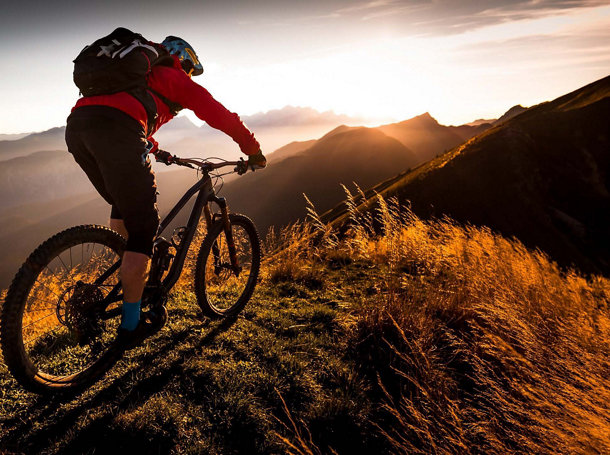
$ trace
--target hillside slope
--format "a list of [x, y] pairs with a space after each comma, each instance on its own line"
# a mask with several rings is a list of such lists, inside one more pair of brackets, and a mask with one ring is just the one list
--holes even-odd
[[479, 126], [470, 126], [464, 125], [460, 127], [450, 127], [439, 124], [429, 113], [426, 113], [402, 122], [380, 126], [377, 128], [385, 134], [398, 140], [408, 148], [414, 151], [419, 159], [418, 164], [425, 162], [462, 143], [489, 125]]
[[[0, 210], [21, 205], [46, 201], [52, 203], [59, 199], [70, 196], [78, 195], [91, 191], [91, 186], [85, 174], [75, 162], [71, 155], [65, 151], [40, 151], [28, 155], [1, 161], [0, 170], [0, 193], [2, 197], [0, 201]], [[0, 236], [3, 232], [0, 228]]]
[[[555, 100], [536, 106], [472, 139], [442, 156], [411, 171], [377, 185], [375, 190], [386, 196], [394, 196], [411, 201], [413, 210], [424, 217], [448, 215], [459, 221], [488, 226], [507, 236], [516, 236], [531, 248], [540, 248], [564, 265], [575, 265], [586, 271], [610, 273], [610, 142], [610, 76]], [[338, 208], [325, 216], [331, 218], [339, 216], [345, 209]]]
[[352, 232], [340, 240], [332, 232], [324, 242], [311, 242], [311, 228], [294, 229], [284, 238], [267, 244], [261, 280], [251, 301], [237, 319], [214, 321], [203, 318], [192, 291], [192, 256], [177, 288], [170, 294], [168, 326], [129, 353], [96, 384], [75, 396], [43, 398], [23, 392], [0, 363], [0, 451], [10, 453], [59, 453], [284, 454], [422, 453], [502, 455], [516, 453], [549, 455], [610, 452], [610, 383], [609, 379], [610, 283], [603, 278], [561, 273], [544, 255], [526, 250], [522, 245], [481, 229], [461, 227], [452, 222], [424, 222], [406, 211], [399, 218], [391, 204], [383, 213], [384, 235], [371, 235], [366, 218], [352, 218]]
[[0, 141], [0, 161], [25, 156], [35, 152], [39, 152], [45, 150], [67, 150], [65, 143], [65, 127], [56, 127], [42, 132], [29, 134], [22, 138], [15, 140], [6, 140]]
[[228, 184], [222, 192], [227, 198], [231, 207], [234, 211], [246, 213], [254, 219], [262, 232], [272, 225], [282, 226], [306, 216], [304, 192], [319, 210], [327, 210], [345, 198], [340, 183], [350, 184], [354, 182], [365, 188], [385, 178], [392, 176], [416, 163], [418, 159], [411, 151], [394, 139], [375, 129], [361, 128], [349, 128], [344, 131], [325, 136], [308, 149], [272, 164], [262, 172], [250, 173]]

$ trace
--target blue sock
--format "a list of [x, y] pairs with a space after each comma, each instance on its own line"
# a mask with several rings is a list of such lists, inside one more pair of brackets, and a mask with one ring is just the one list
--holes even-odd
[[139, 322], [140, 316], [140, 312], [141, 300], [133, 303], [123, 302], [122, 309], [122, 313], [121, 328], [131, 331], [135, 330]]

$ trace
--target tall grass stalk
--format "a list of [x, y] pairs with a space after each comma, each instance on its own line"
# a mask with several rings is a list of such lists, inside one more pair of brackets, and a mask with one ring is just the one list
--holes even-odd
[[[462, 226], [449, 219], [423, 221], [395, 200], [378, 197], [374, 221], [362, 216], [352, 195], [347, 191], [348, 227], [331, 251], [369, 259], [387, 272], [381, 292], [353, 310], [357, 322], [350, 341], [363, 373], [377, 383], [377, 398], [384, 406], [375, 419], [377, 427], [398, 453], [610, 453], [610, 283], [605, 277], [586, 277], [574, 270], [562, 270], [542, 252], [528, 250], [519, 241], [505, 239], [484, 227]], [[315, 229], [333, 236], [317, 220]]]

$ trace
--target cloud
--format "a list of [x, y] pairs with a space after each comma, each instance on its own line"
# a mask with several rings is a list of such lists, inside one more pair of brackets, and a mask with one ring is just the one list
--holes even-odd
[[407, 2], [399, 0], [376, 0], [363, 2], [348, 6], [337, 6], [327, 18], [346, 18], [367, 21], [382, 20], [409, 28], [411, 32], [421, 35], [443, 35], [461, 33], [487, 26], [503, 23], [561, 14], [577, 9], [590, 8], [607, 5], [607, 0], [494, 0], [482, 2], [478, 0], [420, 0]]

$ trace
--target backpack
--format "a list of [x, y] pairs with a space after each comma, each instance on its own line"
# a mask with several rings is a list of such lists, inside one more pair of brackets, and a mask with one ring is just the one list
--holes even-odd
[[124, 91], [129, 93], [141, 102], [147, 111], [149, 130], [151, 130], [157, 116], [155, 103], [150, 93], [151, 91], [169, 106], [173, 116], [183, 107], [169, 100], [160, 94], [150, 89], [147, 85], [146, 77], [154, 65], [173, 66], [173, 59], [167, 50], [162, 46], [147, 40], [141, 35], [121, 27], [116, 29], [110, 34], [99, 39], [84, 48], [74, 60], [73, 81], [84, 96], [106, 95]]

